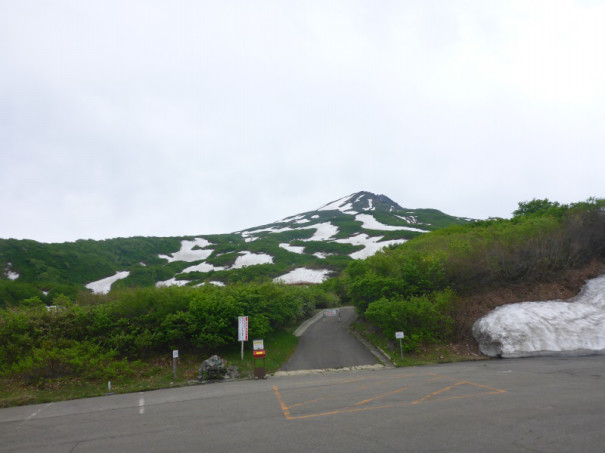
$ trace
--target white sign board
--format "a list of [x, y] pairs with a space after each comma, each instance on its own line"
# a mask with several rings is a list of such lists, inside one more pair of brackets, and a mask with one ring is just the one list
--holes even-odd
[[173, 358], [178, 358], [179, 356], [178, 350], [173, 350]]
[[396, 332], [396, 339], [403, 339], [404, 337], [404, 332]]
[[325, 311], [325, 315], [330, 317], [337, 316], [338, 313], [336, 309], [326, 309]]
[[253, 340], [253, 349], [254, 351], [259, 350], [264, 350], [264, 341], [262, 340]]
[[239, 316], [238, 319], [238, 341], [248, 341], [248, 317], [246, 316]]

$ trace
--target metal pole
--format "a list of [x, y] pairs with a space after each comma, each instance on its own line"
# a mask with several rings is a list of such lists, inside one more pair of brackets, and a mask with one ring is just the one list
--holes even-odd
[[174, 358], [173, 356], [173, 375], [175, 382], [177, 379], [177, 358]]
[[241, 359], [243, 362], [244, 356], [244, 341], [241, 341]]
[[403, 359], [403, 355], [402, 344], [402, 339], [400, 339], [400, 345], [401, 359]]

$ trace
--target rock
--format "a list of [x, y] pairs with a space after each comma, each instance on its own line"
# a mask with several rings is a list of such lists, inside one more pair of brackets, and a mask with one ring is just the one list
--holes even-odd
[[226, 379], [236, 379], [240, 377], [240, 375], [237, 367], [233, 366], [227, 366], [227, 361], [216, 355], [214, 355], [203, 361], [199, 369], [198, 379], [202, 381]]

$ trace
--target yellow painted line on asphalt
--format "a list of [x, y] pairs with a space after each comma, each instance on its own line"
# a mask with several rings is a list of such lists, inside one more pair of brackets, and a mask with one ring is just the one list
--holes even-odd
[[407, 386], [402, 388], [380, 395], [364, 400], [361, 401], [353, 404], [353, 406], [359, 406], [376, 400], [379, 399], [404, 391], [410, 388], [410, 386]]
[[[450, 377], [429, 373], [425, 382], [434, 382], [441, 379], [453, 381], [452, 384], [428, 394], [416, 400], [391, 403], [378, 406], [366, 406], [368, 404], [386, 397], [401, 393], [412, 388], [417, 388], [420, 384], [406, 386], [359, 401], [345, 407], [305, 414], [293, 415], [290, 410], [317, 402], [327, 400], [336, 395], [324, 396], [288, 406], [285, 401], [277, 386], [272, 386], [285, 418], [289, 420], [296, 420], [366, 411], [416, 405], [427, 402], [445, 401], [506, 393], [505, 390], [464, 380], [458, 380]], [[465, 386], [469, 386], [483, 391], [479, 393], [472, 393], [448, 395], [447, 392], [459, 390]], [[385, 384], [388, 380], [381, 380], [372, 385], [363, 386], [364, 389]], [[407, 374], [401, 377], [422, 377], [417, 374]], [[348, 383], [356, 382], [359, 380], [352, 380]], [[296, 390], [312, 390], [309, 388]]]

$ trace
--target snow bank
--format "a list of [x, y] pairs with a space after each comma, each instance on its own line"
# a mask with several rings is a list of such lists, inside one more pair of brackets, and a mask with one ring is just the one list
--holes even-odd
[[156, 282], [156, 287], [181, 286], [183, 286], [189, 283], [189, 281], [185, 280], [178, 280], [174, 277], [170, 279], [169, 280]]
[[20, 275], [16, 272], [11, 269], [12, 263], [8, 262], [6, 265], [4, 273], [7, 278], [12, 281], [18, 279]]
[[342, 212], [352, 209], [352, 204], [349, 202], [353, 195], [349, 195], [342, 198], [327, 204], [316, 210], [323, 211], [338, 210]]
[[293, 252], [291, 253], [303, 254], [304, 252], [305, 247], [299, 246], [292, 246], [286, 243], [281, 243], [280, 242], [279, 247], [283, 248], [288, 251]]
[[290, 284], [299, 283], [320, 283], [324, 281], [331, 272], [330, 270], [316, 270], [304, 268], [297, 268], [290, 272], [274, 279], [274, 282]]
[[598, 353], [605, 353], [605, 274], [595, 279], [588, 281], [578, 296], [568, 301], [526, 302], [502, 306], [475, 322], [472, 330], [475, 338], [478, 342], [482, 353], [489, 356], [516, 357], [547, 355], [576, 355]]
[[261, 253], [257, 254], [251, 252], [245, 251], [247, 252], [241, 252], [241, 256], [237, 258], [232, 268], [232, 269], [236, 269], [253, 265], [264, 264], [273, 264], [273, 257], [269, 255]]
[[129, 276], [130, 272], [128, 271], [121, 271], [123, 272], [118, 272], [113, 276], [107, 277], [103, 279], [93, 282], [86, 284], [85, 287], [90, 290], [95, 294], [107, 294], [111, 289], [112, 284], [117, 281], [125, 278]]
[[406, 242], [405, 239], [394, 240], [379, 242], [384, 236], [371, 237], [366, 234], [359, 234], [349, 238], [341, 239], [334, 241], [340, 243], [346, 243], [354, 245], [363, 245], [364, 249], [360, 250], [349, 255], [352, 259], [364, 259], [375, 254], [379, 251], [388, 246]]
[[215, 266], [211, 264], [203, 262], [199, 264], [185, 268], [182, 272], [183, 273], [198, 272], [209, 272], [215, 270], [213, 271], [225, 270], [225, 267]]
[[428, 231], [426, 230], [404, 226], [396, 226], [386, 225], [376, 220], [373, 215], [365, 214], [359, 214], [354, 218], [358, 221], [362, 222], [362, 228], [367, 229], [385, 231], [391, 231], [404, 230], [425, 233]]
[[[168, 260], [168, 262], [180, 261], [191, 262], [207, 259], [212, 253], [214, 251], [211, 249], [204, 250], [205, 247], [212, 245], [210, 242], [202, 238], [197, 238], [191, 241], [189, 240], [183, 240], [181, 243], [181, 250], [170, 255], [158, 255], [160, 258]], [[197, 245], [198, 248], [194, 250]]]
[[303, 229], [308, 229], [312, 228], [317, 230], [312, 237], [303, 241], [324, 241], [328, 240], [338, 233], [338, 227], [333, 225], [329, 222], [324, 222], [326, 223], [321, 223], [313, 225], [309, 227]]

